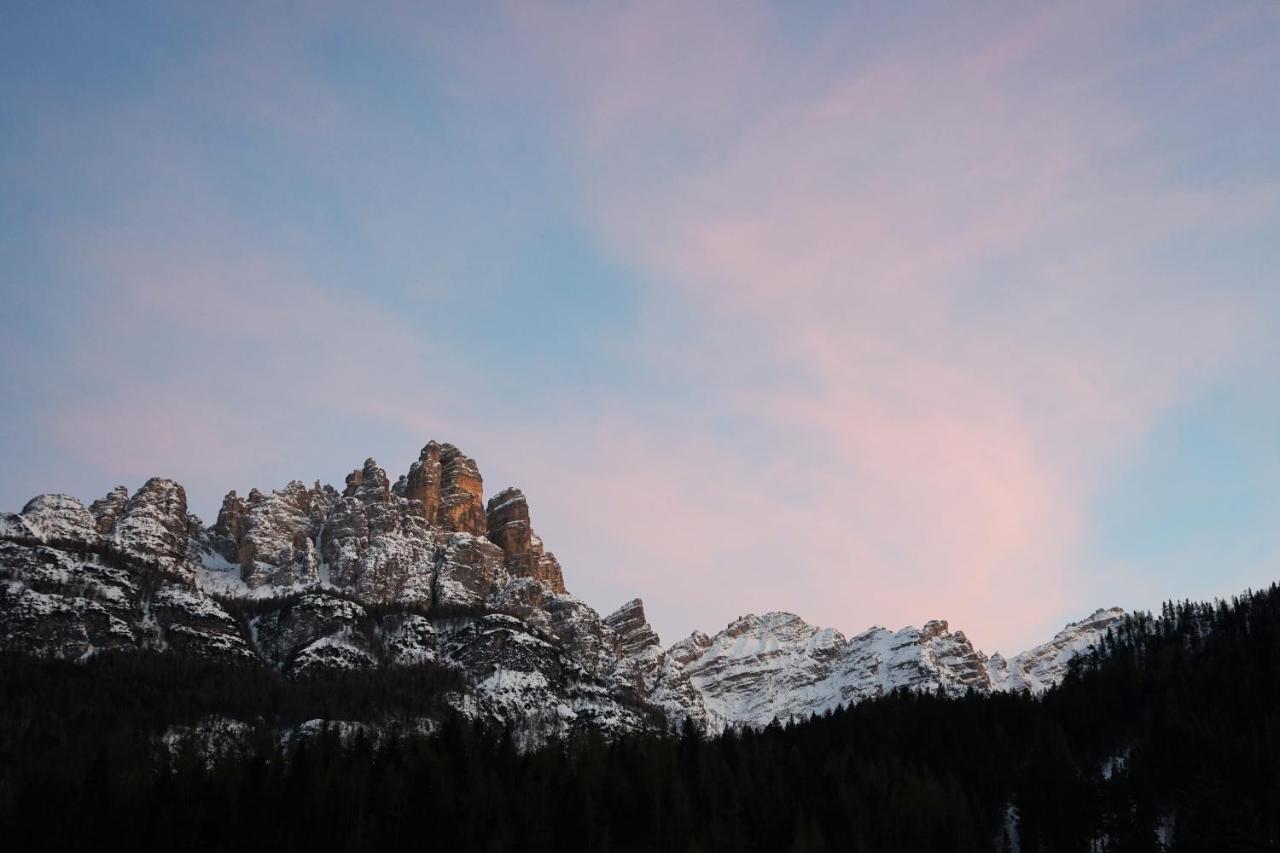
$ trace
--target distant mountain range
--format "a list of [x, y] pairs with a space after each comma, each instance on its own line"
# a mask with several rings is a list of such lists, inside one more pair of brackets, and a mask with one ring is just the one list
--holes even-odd
[[697, 632], [666, 647], [651, 628], [639, 598], [604, 616], [567, 591], [560, 564], [533, 530], [528, 502], [519, 489], [506, 488], [485, 501], [478, 465], [452, 445], [432, 442], [394, 483], [372, 458], [348, 476], [342, 489], [297, 481], [271, 492], [228, 493], [212, 526], [189, 513], [182, 485], [155, 477], [131, 494], [123, 485], [87, 506], [74, 497], [52, 493], [35, 497], [19, 512], [0, 515], [0, 648], [55, 659], [85, 660], [99, 653], [148, 650], [270, 668], [293, 680], [328, 672], [435, 664], [458, 672], [464, 686], [448, 698], [465, 715], [508, 723], [531, 742], [588, 728], [611, 734], [689, 722], [710, 732], [800, 718], [903, 688], [957, 695], [970, 691], [1044, 690], [1060, 681], [1070, 661], [1125, 616], [1119, 608], [1102, 609], [1067, 626], [1050, 641], [1008, 659], [984, 654], [942, 620], [894, 631], [877, 626], [850, 638], [782, 612], [743, 616], [712, 636]]

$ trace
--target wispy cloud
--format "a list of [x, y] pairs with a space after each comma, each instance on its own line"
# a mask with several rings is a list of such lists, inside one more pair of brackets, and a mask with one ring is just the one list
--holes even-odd
[[[1102, 592], [1078, 583], [1091, 498], [1114, 465], [1170, 407], [1189, 397], [1256, 340], [1256, 307], [1247, 294], [1180, 281], [1151, 263], [1160, 247], [1187, 234], [1258, 221], [1274, 209], [1275, 187], [1184, 187], [1140, 140], [1157, 131], [1111, 90], [1121, 69], [1072, 66], [1071, 53], [1110, 24], [1107, 14], [1047, 15], [916, 38], [885, 56], [859, 38], [856, 18], [832, 23], [850, 47], [846, 63], [814, 68], [803, 44], [788, 47], [767, 14], [704, 8], [694, 22], [637, 5], [591, 15], [519, 6], [515, 16], [555, 71], [592, 67], [592, 75], [552, 74], [579, 130], [587, 206], [610, 245], [703, 308], [709, 323], [682, 342], [654, 333], [678, 363], [717, 362], [707, 373], [732, 378], [701, 401], [778, 435], [790, 466], [744, 465], [738, 447], [680, 440], [681, 420], [631, 423], [632, 431], [650, 430], [650, 453], [626, 454], [666, 473], [645, 477], [628, 468], [610, 481], [649, 484], [619, 494], [616, 515], [643, 517], [643, 506], [663, 505], [667, 535], [683, 528], [689, 541], [675, 560], [662, 556], [663, 540], [633, 542], [629, 572], [713, 604], [726, 589], [850, 628], [873, 618], [914, 622], [941, 613], [1000, 645], [1028, 639]], [[682, 140], [682, 158], [644, 157], [631, 139]], [[782, 386], [751, 381], [762, 355], [775, 369], [791, 370], [804, 381]], [[734, 542], [755, 542], [755, 555], [730, 556]], [[762, 530], [789, 548], [761, 550]], [[718, 500], [698, 487], [711, 471]], [[747, 566], [753, 583], [733, 584]], [[707, 50], [682, 50], [690, 38]]]

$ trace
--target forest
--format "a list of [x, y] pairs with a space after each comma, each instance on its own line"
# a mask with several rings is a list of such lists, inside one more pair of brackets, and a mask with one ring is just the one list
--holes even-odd
[[[641, 734], [608, 741], [588, 733], [520, 752], [512, 732], [450, 713], [444, 694], [460, 688], [458, 674], [429, 666], [289, 681], [262, 669], [151, 655], [103, 655], [83, 664], [0, 656], [0, 833], [7, 849], [93, 849], [118, 845], [141, 849], [705, 851], [1259, 851], [1280, 849], [1280, 587], [1273, 587], [1216, 603], [1168, 603], [1159, 614], [1134, 614], [1074, 664], [1064, 683], [1043, 695], [973, 694], [958, 698], [903, 692], [803, 720], [709, 737], [689, 726], [677, 734]], [[285, 742], [274, 733], [309, 719], [380, 720], [428, 716], [440, 722], [432, 734], [341, 737], [333, 730]], [[212, 757], [188, 740], [162, 749], [156, 733], [212, 715], [252, 722], [252, 733], [239, 748]]]

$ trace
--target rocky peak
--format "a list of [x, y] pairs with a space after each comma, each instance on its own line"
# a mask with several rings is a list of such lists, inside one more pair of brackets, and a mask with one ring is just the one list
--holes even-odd
[[98, 535], [95, 519], [79, 500], [71, 496], [62, 494], [45, 494], [33, 498], [24, 506], [21, 515], [26, 524], [36, 535], [45, 540], [72, 540], [84, 542], [96, 540]]
[[344, 497], [354, 497], [366, 504], [380, 503], [385, 504], [390, 502], [390, 485], [385, 470], [378, 466], [374, 458], [368, 458], [361, 469], [357, 469], [347, 476]]
[[531, 554], [532, 542], [532, 531], [527, 500], [519, 488], [509, 487], [495, 494], [488, 502], [486, 513], [488, 538], [503, 549], [508, 558], [527, 556]]
[[185, 558], [187, 550], [188, 513], [185, 489], [174, 480], [162, 478], [151, 478], [129, 500], [113, 526], [112, 536], [117, 546], [146, 559], [166, 561], [179, 561]]
[[98, 534], [105, 535], [109, 533], [117, 518], [128, 502], [129, 494], [127, 487], [119, 485], [114, 488], [104, 497], [94, 501], [90, 506], [89, 511], [94, 517]]
[[519, 488], [510, 487], [501, 491], [489, 500], [486, 514], [487, 538], [502, 548], [508, 572], [513, 576], [532, 578], [556, 593], [566, 593], [561, 569], [554, 555], [544, 550], [542, 543], [532, 529], [527, 500]]
[[238, 496], [236, 490], [231, 490], [224, 498], [215, 523], [211, 529], [210, 536], [214, 548], [226, 561], [239, 564], [240, 560], [239, 553], [244, 534], [245, 520], [247, 512], [246, 502]]
[[603, 620], [615, 632], [620, 654], [624, 657], [634, 657], [640, 654], [644, 649], [652, 647], [661, 648], [660, 640], [647, 621], [643, 603], [640, 598], [635, 598], [623, 605]]
[[452, 531], [468, 533], [475, 536], [484, 536], [487, 528], [487, 520], [484, 508], [482, 479], [476, 463], [451, 444], [442, 444], [440, 452], [441, 474], [442, 482], [438, 521], [439, 526]]
[[402, 493], [405, 498], [419, 502], [423, 510], [423, 516], [429, 524], [437, 525], [442, 491], [442, 479], [441, 448], [440, 444], [431, 440], [422, 449], [418, 460], [411, 465], [408, 475], [402, 479], [403, 484]]
[[[252, 587], [270, 584], [282, 586], [314, 582], [319, 579], [320, 558], [311, 537], [312, 530], [310, 493], [302, 482], [296, 480], [266, 496], [258, 495], [258, 499], [251, 501], [229, 527], [240, 531], [234, 541], [238, 546], [233, 562], [240, 564], [243, 579]], [[233, 492], [224, 502], [224, 508], [231, 507], [227, 515], [232, 516], [236, 506]], [[215, 543], [222, 541], [215, 525]]]
[[673, 644], [667, 651], [672, 658], [682, 665], [687, 664], [701, 655], [711, 644], [711, 639], [704, 633], [700, 631], [694, 631], [688, 637]]
[[1125, 611], [1120, 608], [1102, 608], [1084, 619], [1067, 625], [1050, 641], [1007, 659], [1000, 655], [992, 655], [987, 664], [992, 689], [1011, 690], [1027, 690], [1033, 693], [1038, 693], [1059, 682], [1065, 674], [1071, 659], [1097, 643], [1107, 630], [1125, 618]]
[[928, 620], [920, 630], [920, 635], [922, 640], [928, 640], [941, 635], [948, 633], [949, 627], [947, 620], [936, 620]]
[[296, 479], [291, 481], [281, 490], [277, 494], [291, 503], [293, 507], [305, 515], [310, 512], [310, 493], [304, 483]]

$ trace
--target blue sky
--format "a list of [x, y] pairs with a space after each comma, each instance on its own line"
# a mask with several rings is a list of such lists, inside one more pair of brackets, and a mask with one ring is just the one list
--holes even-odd
[[847, 632], [947, 618], [987, 650], [1015, 651], [1098, 606], [1155, 607], [1164, 598], [1220, 595], [1280, 578], [1278, 385], [1280, 218], [1280, 8], [1272, 4], [1077, 4], [1059, 9], [1000, 4], [510, 4], [303, 4], [264, 11], [254, 4], [7, 4], [0, 16], [0, 330], [4, 507], [54, 489], [86, 499], [161, 473], [185, 483], [194, 509], [209, 519], [225, 491], [320, 477], [336, 483], [369, 454], [400, 474], [430, 437], [453, 441], [479, 460], [489, 493], [513, 483], [529, 493], [537, 528], [564, 563], [570, 588], [602, 611], [640, 594], [664, 640], [718, 627], [744, 612], [783, 608]]

